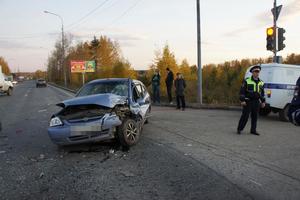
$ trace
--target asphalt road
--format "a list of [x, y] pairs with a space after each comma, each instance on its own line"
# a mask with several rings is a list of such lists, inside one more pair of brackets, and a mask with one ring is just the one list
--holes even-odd
[[0, 95], [0, 118], [4, 127], [0, 135], [0, 199], [142, 199], [281, 199], [300, 199], [300, 129], [291, 124], [278, 121], [276, 116], [260, 119], [258, 129], [262, 136], [251, 135], [246, 131], [241, 135], [234, 134], [240, 113], [236, 111], [206, 110], [195, 110], [177, 111], [172, 108], [154, 107], [150, 123], [145, 125], [141, 141], [127, 152], [123, 152], [114, 142], [89, 145], [83, 145], [65, 148], [59, 148], [52, 144], [47, 135], [47, 129], [50, 116], [59, 109], [55, 104], [73, 96], [69, 93], [53, 87], [41, 88], [35, 88], [34, 82], [30, 81], [18, 85], [11, 97]]

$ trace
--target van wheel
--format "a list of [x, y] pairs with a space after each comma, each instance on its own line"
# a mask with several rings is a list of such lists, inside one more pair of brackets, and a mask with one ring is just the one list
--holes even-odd
[[270, 108], [260, 108], [259, 113], [260, 116], [266, 116], [270, 114], [271, 110]]
[[288, 122], [289, 120], [288, 116], [288, 112], [290, 105], [289, 104], [285, 106], [285, 108], [279, 111], [279, 118], [281, 121]]
[[8, 88], [7, 95], [10, 96], [12, 95], [12, 89], [10, 88]]
[[123, 147], [129, 147], [134, 145], [138, 142], [140, 135], [140, 128], [138, 122], [135, 121], [135, 120], [128, 118], [126, 119], [125, 119], [120, 127], [118, 127], [118, 132], [117, 130], [118, 137], [117, 137], [120, 143]]

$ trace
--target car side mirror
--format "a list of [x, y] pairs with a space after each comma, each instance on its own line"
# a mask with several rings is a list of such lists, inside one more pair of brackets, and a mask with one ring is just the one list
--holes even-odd
[[144, 102], [143, 98], [139, 98], [137, 101], [138, 104], [140, 105], [144, 105], [145, 104], [145, 100]]

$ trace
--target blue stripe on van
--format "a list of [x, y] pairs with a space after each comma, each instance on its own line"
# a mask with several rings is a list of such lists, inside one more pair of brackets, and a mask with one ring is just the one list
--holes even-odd
[[265, 83], [264, 86], [264, 88], [271, 89], [279, 89], [290, 90], [294, 90], [296, 86], [297, 85], [285, 84], [269, 83]]

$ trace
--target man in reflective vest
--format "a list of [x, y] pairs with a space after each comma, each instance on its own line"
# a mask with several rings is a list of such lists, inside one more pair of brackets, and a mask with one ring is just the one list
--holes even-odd
[[252, 76], [247, 78], [244, 80], [240, 90], [240, 98], [241, 104], [243, 108], [242, 114], [238, 125], [237, 132], [239, 135], [246, 125], [249, 117], [250, 112], [251, 114], [251, 129], [250, 133], [255, 135], [259, 135], [259, 134], [256, 130], [257, 124], [257, 120], [259, 108], [261, 106], [262, 108], [265, 107], [264, 89], [264, 85], [263, 81], [259, 79], [259, 74], [261, 69], [262, 68], [258, 65], [251, 67], [250, 71], [252, 74]]

